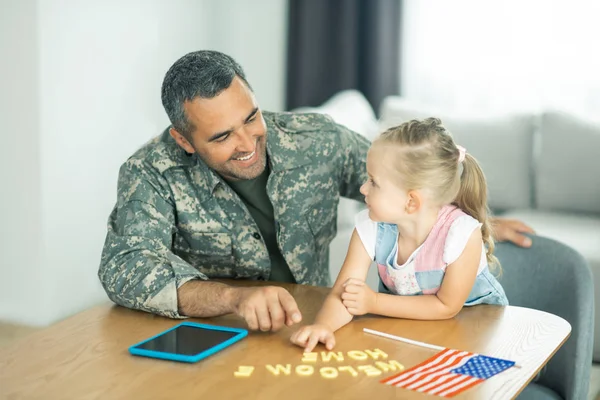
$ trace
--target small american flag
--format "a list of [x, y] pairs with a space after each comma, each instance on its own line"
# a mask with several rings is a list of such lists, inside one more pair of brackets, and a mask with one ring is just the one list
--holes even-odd
[[382, 383], [442, 397], [452, 397], [515, 365], [515, 362], [502, 359], [494, 358], [459, 350], [446, 349], [417, 366], [385, 379], [380, 382]]

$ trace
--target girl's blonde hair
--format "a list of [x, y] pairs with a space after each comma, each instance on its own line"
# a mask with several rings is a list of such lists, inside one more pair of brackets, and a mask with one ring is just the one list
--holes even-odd
[[399, 175], [403, 188], [407, 190], [423, 190], [439, 205], [453, 204], [480, 222], [483, 240], [486, 248], [486, 257], [490, 267], [499, 266], [499, 262], [493, 254], [494, 242], [491, 236], [491, 227], [487, 202], [487, 186], [484, 174], [475, 158], [469, 154], [465, 154], [464, 160], [459, 162], [460, 152], [450, 133], [437, 118], [428, 118], [424, 120], [412, 120], [387, 130], [373, 142], [373, 146], [394, 150], [393, 156], [386, 159], [390, 163], [391, 171]]

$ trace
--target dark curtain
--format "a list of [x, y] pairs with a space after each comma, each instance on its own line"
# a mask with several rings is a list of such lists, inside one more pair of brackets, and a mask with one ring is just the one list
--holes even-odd
[[304, 106], [318, 106], [337, 92], [346, 89], [356, 89], [362, 92], [376, 111], [383, 97], [399, 93], [400, 60], [400, 24], [401, 0], [289, 0], [289, 20], [287, 66], [287, 88], [286, 105], [288, 109]]

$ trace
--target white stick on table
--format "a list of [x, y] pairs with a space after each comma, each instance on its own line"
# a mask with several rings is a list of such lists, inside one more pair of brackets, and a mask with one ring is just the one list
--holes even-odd
[[391, 339], [407, 343], [419, 346], [433, 349], [438, 350], [444, 350], [445, 348], [443, 347], [425, 343], [393, 335], [381, 332], [366, 328], [363, 328], [364, 332], [379, 336], [385, 337]]

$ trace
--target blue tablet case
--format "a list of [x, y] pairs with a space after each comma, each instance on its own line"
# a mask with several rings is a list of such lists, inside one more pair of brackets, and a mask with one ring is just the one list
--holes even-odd
[[[156, 358], [175, 361], [193, 363], [210, 356], [242, 339], [247, 336], [248, 331], [244, 329], [219, 326], [189, 322], [183, 322], [174, 326], [169, 329], [151, 337], [130, 347], [129, 352], [134, 355]], [[144, 349], [137, 347], [181, 326], [188, 326], [206, 329], [238, 333], [236, 335], [224, 341], [197, 354], [191, 355], [187, 355]]]

